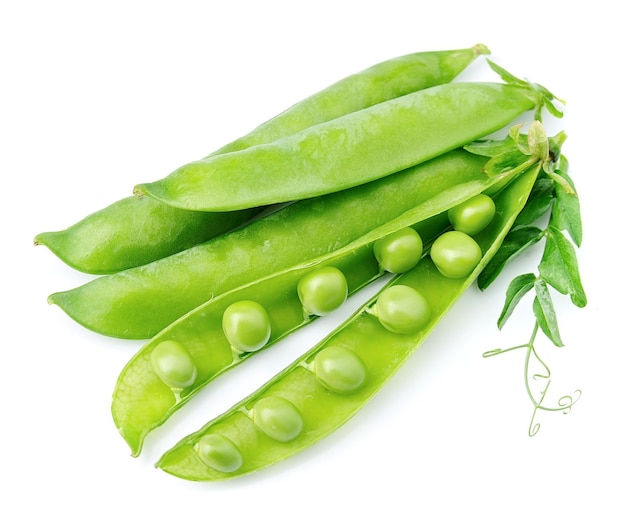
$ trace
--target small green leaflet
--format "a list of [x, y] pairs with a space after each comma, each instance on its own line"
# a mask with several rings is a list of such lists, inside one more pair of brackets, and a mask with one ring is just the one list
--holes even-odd
[[544, 333], [552, 342], [555, 346], [560, 347], [564, 346], [560, 336], [556, 315], [554, 307], [547, 283], [541, 277], [535, 280], [534, 286], [536, 295], [533, 305], [533, 311], [540, 328]]
[[539, 267], [540, 276], [549, 284], [560, 293], [570, 296], [572, 302], [579, 307], [584, 307], [588, 302], [581, 282], [575, 250], [569, 241], [559, 229], [551, 225], [547, 229], [545, 249]]
[[512, 280], [506, 292], [505, 304], [498, 320], [498, 328], [501, 329], [504, 325], [521, 299], [534, 287], [536, 278], [534, 274], [531, 273], [518, 276]]
[[582, 225], [579, 200], [573, 183], [570, 177], [563, 171], [557, 170], [556, 173], [564, 179], [573, 192], [568, 191], [560, 184], [556, 184], [555, 190], [556, 196], [556, 203], [552, 215], [552, 221], [555, 227], [562, 231], [567, 231], [575, 245], [580, 247], [582, 240]]

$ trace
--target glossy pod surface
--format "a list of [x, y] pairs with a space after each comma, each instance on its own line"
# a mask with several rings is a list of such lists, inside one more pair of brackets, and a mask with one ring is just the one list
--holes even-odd
[[94, 331], [116, 337], [142, 339], [150, 338], [186, 313], [215, 296], [275, 272], [334, 251], [438, 194], [444, 189], [486, 177], [481, 171], [486, 158], [457, 150], [389, 177], [345, 191], [296, 203], [237, 230], [185, 251], [140, 267], [101, 277], [77, 288], [50, 296], [49, 301], [58, 305], [77, 322]]
[[458, 82], [436, 86], [383, 102], [312, 127], [272, 142], [233, 153], [211, 157], [185, 165], [162, 180], [137, 186], [136, 191], [177, 207], [196, 210], [215, 211], [234, 210], [313, 197], [346, 189], [392, 174], [483, 137], [506, 126], [517, 117], [539, 105], [543, 98], [530, 87], [495, 83], [464, 83]]
[[[351, 418], [386, 382], [418, 347], [456, 300], [473, 281], [498, 248], [526, 201], [538, 172], [538, 167], [524, 174], [509, 185], [496, 197], [497, 213], [492, 223], [476, 237], [484, 255], [470, 276], [463, 279], [451, 279], [443, 276], [428, 257], [419, 262], [415, 268], [394, 278], [382, 292], [399, 284], [413, 289], [427, 300], [431, 309], [430, 318], [420, 330], [406, 334], [394, 333], [383, 326], [375, 313], [378, 295], [320, 343], [262, 387], [196, 432], [185, 438], [162, 456], [157, 465], [166, 472], [188, 480], [205, 481], [225, 479], [262, 469], [308, 447], [335, 430]], [[266, 402], [270, 398], [279, 398], [289, 402], [302, 418], [302, 425], [297, 434], [286, 442], [267, 434], [255, 423], [253, 412], [260, 401]], [[241, 464], [237, 469], [226, 473], [209, 465], [199, 457], [199, 449], [208, 450], [205, 439], [209, 435], [219, 435], [229, 441], [230, 448], [238, 457]], [[353, 381], [352, 389], [338, 392], [316, 373], [317, 358], [331, 348], [340, 348], [342, 358], [349, 362], [341, 367], [348, 382]], [[360, 386], [355, 385], [363, 369], [358, 361], [362, 362], [366, 374]], [[358, 359], [350, 358], [347, 351], [353, 352]]]
[[[113, 396], [112, 413], [115, 424], [135, 455], [139, 454], [145, 438], [150, 431], [163, 423], [195, 394], [223, 372], [233, 368], [251, 356], [254, 352], [242, 353], [240, 346], [234, 347], [223, 328], [223, 317], [233, 306], [249, 303], [256, 304], [268, 313], [270, 335], [264, 349], [285, 336], [315, 319], [305, 305], [308, 301], [302, 298], [302, 282], [308, 282], [311, 276], [330, 275], [336, 292], [343, 298], [344, 288], [334, 286], [336, 274], [342, 274], [350, 295], [383, 274], [384, 270], [375, 255], [376, 245], [382, 239], [393, 237], [409, 228], [428, 244], [449, 227], [446, 211], [450, 207], [483, 192], [488, 192], [502, 181], [479, 175], [472, 181], [467, 179], [454, 186], [443, 189], [430, 199], [366, 234], [342, 248], [321, 257], [270, 275], [223, 294], [193, 310], [163, 330], [140, 349], [121, 372]], [[197, 370], [197, 379], [183, 391], [174, 390], [159, 374], [152, 361], [152, 354], [163, 344], [174, 340], [188, 350]], [[407, 316], [388, 313], [389, 322], [404, 328]], [[423, 308], [418, 314], [424, 322], [428, 319]], [[187, 357], [182, 357], [181, 366], [187, 369]], [[332, 373], [327, 365], [326, 377], [330, 380]], [[334, 382], [338, 384], [343, 378], [335, 376]], [[415, 305], [415, 298], [410, 295], [411, 304]], [[333, 306], [339, 306], [343, 300], [338, 300]], [[344, 381], [355, 373], [350, 372]], [[254, 345], [253, 351], [260, 349]]]
[[[245, 222], [257, 214], [258, 210], [250, 209], [232, 213], [207, 213], [176, 209], [150, 198], [129, 197], [118, 201], [86, 217], [65, 230], [40, 233], [35, 239], [35, 243], [47, 246], [54, 254], [75, 269], [92, 274], [107, 274], [148, 263], [204, 242]], [[414, 53], [384, 61], [358, 73], [349, 76], [299, 102], [240, 138], [220, 148], [209, 156], [231, 152], [266, 143], [343, 115], [411, 92], [451, 81], [479, 55], [488, 53], [487, 47], [479, 44], [471, 48], [455, 50]]]

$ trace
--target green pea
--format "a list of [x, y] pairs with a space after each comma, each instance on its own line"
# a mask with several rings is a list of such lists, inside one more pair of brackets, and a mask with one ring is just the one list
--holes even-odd
[[252, 418], [256, 426], [268, 436], [280, 442], [287, 442], [293, 440], [301, 433], [304, 423], [302, 415], [298, 409], [289, 401], [281, 397], [275, 396], [270, 396], [261, 399], [256, 403], [252, 411]]
[[318, 353], [315, 358], [314, 363], [314, 372], [317, 378], [325, 387], [334, 392], [342, 394], [349, 394], [361, 388], [367, 377], [367, 369], [366, 365], [363, 361], [356, 353], [349, 349], [343, 347], [333, 346], [329, 346]]
[[423, 249], [423, 243], [421, 237], [414, 229], [407, 227], [389, 235], [375, 242], [374, 247], [374, 254], [382, 269], [391, 273], [402, 273], [414, 267], [419, 261], [422, 255]]
[[482, 256], [482, 252], [480, 247], [475, 240], [465, 233], [457, 231], [449, 231], [438, 237], [433, 243], [430, 254], [433, 261], [440, 273], [446, 277], [455, 279], [467, 277], [479, 263]]
[[151, 359], [152, 367], [159, 377], [165, 384], [174, 389], [182, 389], [190, 386], [195, 382], [197, 375], [197, 369], [189, 353], [179, 342], [172, 340], [167, 340], [158, 344], [153, 350], [151, 354]]
[[237, 471], [241, 466], [243, 461], [242, 456], [238, 448], [231, 440], [220, 434], [207, 434], [200, 438], [195, 446], [195, 450], [202, 461], [210, 467], [221, 472], [228, 473]]
[[431, 315], [431, 309], [430, 305], [424, 296], [419, 292], [413, 288], [403, 285], [395, 285], [384, 290], [380, 295], [377, 301], [375, 309], [377, 317], [383, 326], [388, 330], [395, 333], [404, 334], [414, 333], [422, 329], [430, 319]]
[[344, 274], [337, 268], [330, 266], [325, 266], [311, 271], [300, 279], [297, 286], [297, 290], [299, 298], [306, 312], [313, 315], [322, 316], [326, 315], [333, 311], [342, 305], [347, 298], [348, 292], [348, 285]]
[[243, 300], [232, 304], [223, 312], [222, 325], [226, 337], [233, 348], [241, 352], [253, 352], [262, 348], [269, 340], [271, 333], [271, 327], [269, 317], [264, 307], [255, 301], [247, 300]]
[[469, 235], [474, 235], [481, 231], [493, 220], [496, 210], [495, 204], [491, 198], [484, 194], [479, 194], [452, 208], [448, 212], [448, 217], [454, 229], [457, 231], [463, 232]]

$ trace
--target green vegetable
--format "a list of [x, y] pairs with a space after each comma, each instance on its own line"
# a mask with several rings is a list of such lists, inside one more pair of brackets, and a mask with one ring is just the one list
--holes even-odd
[[[177, 209], [148, 198], [129, 197], [118, 201], [88, 216], [65, 230], [42, 233], [36, 236], [35, 243], [45, 245], [67, 264], [81, 271], [96, 274], [106, 274], [145, 264], [186, 249], [215, 237], [242, 224], [259, 213], [258, 208], [229, 213], [205, 213]], [[220, 148], [209, 156], [229, 153], [272, 141], [329, 120], [411, 92], [451, 81], [478, 56], [490, 53], [484, 45], [478, 44], [472, 48], [408, 54], [375, 65], [365, 70], [347, 77], [296, 104], [256, 128], [246, 135]]]
[[269, 317], [264, 307], [255, 301], [249, 300], [245, 300], [236, 302], [227, 307], [223, 314], [222, 323], [222, 327], [225, 335], [231, 346], [235, 351], [242, 352], [253, 352], [262, 348], [269, 340], [271, 333], [271, 326]]
[[382, 270], [392, 273], [398, 273], [405, 272], [415, 266], [421, 258], [423, 250], [423, 242], [420, 236], [414, 229], [407, 227], [378, 240], [374, 246], [374, 253], [379, 264]]
[[437, 269], [444, 275], [450, 278], [464, 278], [471, 273], [481, 260], [482, 254], [480, 247], [474, 239], [465, 233], [457, 231], [450, 231], [437, 238], [431, 249], [430, 255]]
[[456, 206], [448, 211], [448, 217], [454, 229], [467, 234], [471, 236], [483, 230], [491, 221], [495, 215], [495, 204], [489, 196], [481, 194], [468, 201]]
[[324, 316], [330, 313], [342, 305], [346, 300], [348, 293], [348, 285], [345, 277], [339, 269], [329, 266], [325, 266], [308, 273], [299, 280], [297, 287], [298, 296], [306, 314], [310, 314], [320, 316]]
[[[186, 437], [163, 455], [157, 464], [163, 470], [178, 477], [198, 481], [219, 480], [253, 472], [280, 461], [313, 444], [333, 432], [357, 412], [385, 383], [417, 348], [494, 254], [522, 208], [537, 176], [540, 165], [536, 165], [508, 185], [495, 199], [500, 212], [488, 227], [476, 237], [484, 254], [479, 264], [470, 275], [462, 279], [451, 279], [442, 275], [427, 256], [408, 272], [395, 277], [382, 292], [356, 312], [351, 318], [312, 349], [252, 394], [207, 424], [198, 431]], [[383, 326], [376, 314], [377, 304], [383, 294], [398, 286], [407, 287], [421, 294], [429, 304], [432, 314], [420, 330], [409, 333], [395, 333]], [[235, 471], [227, 473], [207, 465], [198, 455], [198, 444], [206, 436], [215, 434], [228, 438], [241, 456], [241, 466]], [[271, 433], [259, 426], [253, 413], [267, 402], [288, 402], [289, 408], [284, 411], [275, 410], [276, 425], [282, 429]], [[329, 368], [334, 357], [338, 358], [335, 364], [354, 386], [341, 388], [338, 394], [336, 384], [329, 385], [325, 375], [319, 380], [318, 357]], [[346, 362], [346, 351], [351, 351], [364, 363]], [[341, 352], [326, 352], [341, 347]]]
[[421, 330], [428, 322], [431, 316], [431, 308], [429, 303], [421, 293], [413, 288], [405, 285], [394, 285], [381, 292], [375, 305], [374, 313], [378, 318], [381, 324], [389, 331], [400, 334], [410, 334]]
[[436, 86], [392, 99], [320, 124], [272, 142], [229, 154], [215, 156], [187, 164], [160, 181], [136, 186], [137, 194], [147, 195], [174, 206], [194, 210], [227, 211], [285, 202], [327, 194], [359, 185], [394, 173], [442, 154], [503, 128], [521, 114], [543, 105], [545, 94], [527, 84], [522, 86], [492, 83], [464, 83], [458, 82]]
[[49, 301], [60, 306], [68, 315], [89, 329], [111, 336], [140, 339], [150, 338], [187, 312], [224, 292], [272, 273], [336, 250], [448, 188], [486, 178], [481, 171], [485, 164], [485, 158], [461, 151], [455, 151], [391, 176], [349, 190], [295, 203], [242, 228], [185, 251], [140, 267], [100, 277], [77, 288], [50, 296]]
[[[224, 293], [203, 304], [171, 324], [140, 349], [121, 372], [113, 396], [112, 412], [115, 424], [135, 455], [140, 452], [145, 436], [153, 429], [163, 423], [196, 393], [222, 373], [235, 367], [253, 354], [234, 350], [223, 331], [223, 314], [231, 305], [250, 300], [260, 304], [267, 312], [272, 329], [266, 348], [295, 330], [311, 322], [317, 317], [305, 312], [297, 289], [312, 276], [341, 273], [347, 283], [348, 293], [352, 294], [383, 274], [374, 254], [376, 244], [382, 238], [387, 238], [412, 225], [428, 244], [449, 226], [446, 213], [448, 208], [500, 184], [500, 178], [487, 178], [478, 166], [462, 175], [466, 168], [465, 161], [472, 163], [476, 157], [453, 154], [461, 162], [455, 165], [445, 162], [451, 169], [436, 172], [446, 172], [446, 178], [437, 179], [439, 190], [432, 192], [431, 197], [396, 218], [386, 222], [341, 248], [304, 263], [270, 274]], [[198, 376], [193, 386], [179, 394], [157, 375], [148, 363], [152, 350], [165, 340], [176, 340], [189, 351], [198, 370]], [[337, 301], [331, 296], [329, 301], [337, 303], [346, 298], [344, 285], [334, 286]]]

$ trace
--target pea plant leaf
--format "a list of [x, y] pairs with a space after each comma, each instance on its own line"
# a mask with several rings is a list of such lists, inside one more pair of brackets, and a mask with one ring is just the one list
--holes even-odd
[[534, 288], [536, 277], [533, 273], [519, 275], [511, 281], [506, 291], [505, 304], [498, 320], [498, 328], [501, 329], [504, 325], [521, 299], [531, 290]]
[[564, 345], [561, 339], [557, 321], [556, 314], [551, 296], [546, 281], [541, 278], [537, 278], [534, 283], [534, 287], [536, 296], [533, 303], [533, 311], [538, 324], [541, 329], [544, 333], [552, 342], [555, 346], [560, 347]]
[[492, 259], [486, 266], [478, 277], [477, 282], [479, 289], [484, 290], [492, 283], [502, 271], [507, 264], [518, 256], [529, 247], [541, 239], [543, 235], [543, 231], [540, 228], [532, 226], [528, 226], [515, 229], [508, 233], [499, 249]]
[[563, 171], [556, 171], [562, 178], [566, 180], [574, 192], [573, 193], [566, 190], [559, 184], [556, 185], [555, 190], [556, 198], [555, 207], [552, 214], [552, 222], [555, 227], [562, 231], [567, 231], [570, 237], [576, 246], [580, 247], [582, 242], [582, 223], [581, 219], [579, 199], [575, 191], [574, 185], [570, 177]]
[[487, 139], [477, 140], [464, 146], [464, 149], [469, 152], [480, 156], [491, 157], [504, 153], [516, 150], [517, 146], [509, 136], [502, 140], [492, 139]]
[[550, 225], [547, 230], [545, 249], [539, 267], [540, 276], [549, 284], [560, 293], [570, 296], [572, 302], [579, 307], [583, 307], [588, 304], [581, 280], [575, 251], [571, 243], [557, 227]]
[[554, 186], [554, 182], [551, 178], [545, 177], [537, 179], [532, 191], [524, 208], [515, 221], [515, 226], [529, 225], [534, 223], [546, 214], [551, 208], [555, 197]]
[[531, 167], [531, 166], [537, 162], [537, 159], [529, 156], [517, 148], [518, 149], [503, 152], [494, 156], [485, 164], [484, 169], [485, 173], [491, 177], [497, 177], [509, 173], [520, 172]]

